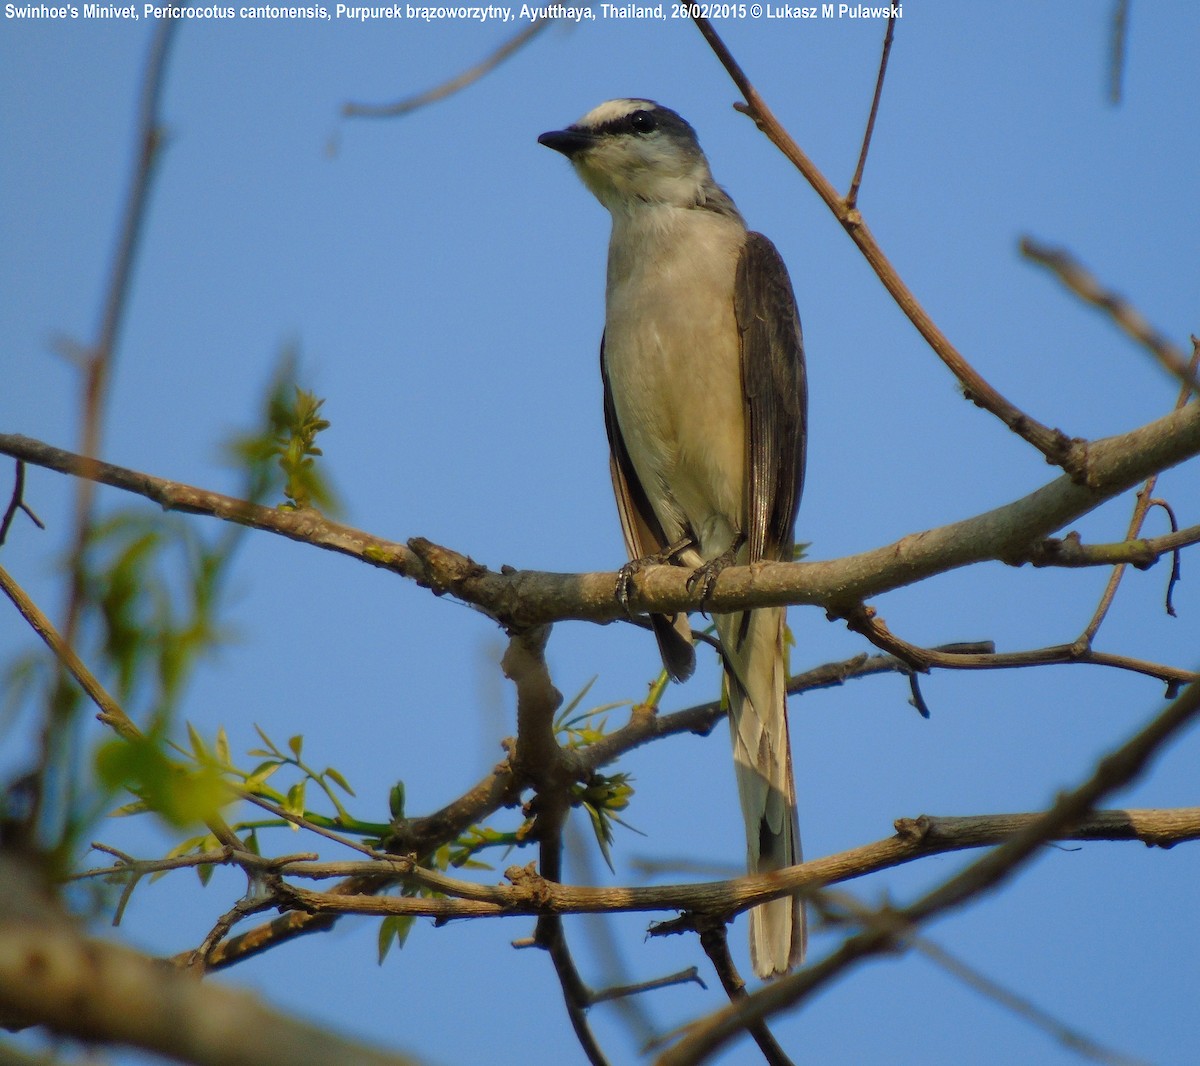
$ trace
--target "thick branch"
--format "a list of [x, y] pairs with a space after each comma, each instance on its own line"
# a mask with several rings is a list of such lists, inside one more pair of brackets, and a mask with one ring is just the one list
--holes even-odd
[[4, 913], [0, 921], [0, 1016], [24, 1024], [39, 1024], [58, 1034], [83, 1040], [132, 1046], [203, 1066], [320, 1066], [412, 1066], [412, 1059], [369, 1048], [268, 1008], [250, 994], [199, 980], [138, 952], [80, 934], [78, 927], [38, 892], [28, 871], [10, 857], [0, 855], [0, 898], [4, 898]]
[[[807, 563], [762, 563], [749, 567], [730, 567], [720, 574], [704, 606], [711, 611], [726, 612], [753, 606], [801, 603], [819, 605], [836, 614], [851, 610], [862, 600], [959, 567], [990, 560], [1020, 562], [1039, 541], [1151, 475], [1200, 454], [1200, 404], [1191, 404], [1132, 431], [1088, 444], [1087, 485], [1065, 476], [1020, 499], [980, 515], [906, 537], [893, 544], [841, 559]], [[403, 545], [330, 521], [314, 511], [284, 512], [103, 463], [89, 464], [79, 456], [18, 435], [0, 434], [0, 453], [76, 476], [83, 476], [151, 498], [165, 508], [215, 516], [342, 553], [401, 574], [439, 592], [448, 592], [508, 625], [529, 626], [565, 619], [609, 621], [625, 614], [614, 592], [615, 574], [558, 574], [533, 571], [493, 572], [461, 554], [415, 537]], [[650, 567], [636, 575], [630, 601], [633, 609], [668, 613], [701, 609], [700, 593], [687, 590], [687, 573], [677, 566]]]

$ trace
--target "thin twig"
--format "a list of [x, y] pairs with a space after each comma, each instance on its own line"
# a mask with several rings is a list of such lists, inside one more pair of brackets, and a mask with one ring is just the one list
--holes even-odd
[[1110, 41], [1109, 88], [1109, 102], [1116, 107], [1122, 100], [1122, 84], [1125, 67], [1128, 30], [1128, 0], [1115, 0], [1113, 11], [1112, 26]]
[[1150, 1066], [1146, 1060], [1133, 1058], [1104, 1047], [1087, 1035], [1059, 1020], [1026, 997], [1003, 986], [925, 937], [907, 937], [907, 942], [914, 950], [981, 995], [1000, 1005], [1025, 1022], [1046, 1033], [1065, 1047], [1085, 1058], [1105, 1066]]
[[11, 525], [18, 511], [25, 513], [38, 529], [44, 530], [45, 526], [39, 516], [33, 511], [24, 498], [25, 472], [25, 462], [16, 459], [15, 467], [14, 486], [9, 503], [2, 518], [0, 518], [0, 547], [4, 544]]
[[880, 103], [882, 91], [895, 30], [894, 6], [889, 11], [886, 31], [881, 53], [879, 68], [871, 106], [862, 145], [853, 178], [844, 202], [847, 209], [854, 210], [856, 206], [866, 160]]
[[673, 974], [628, 985], [612, 986], [591, 993], [590, 999], [593, 1004], [621, 999], [664, 988], [693, 983], [699, 985], [702, 989], [706, 987], [698, 972], [697, 968], [693, 966]]
[[981, 655], [945, 652], [912, 644], [893, 634], [872, 608], [863, 606], [846, 614], [846, 626], [864, 636], [876, 646], [900, 659], [914, 671], [927, 672], [933, 668], [964, 670], [988, 670], [1064, 664], [1094, 665], [1130, 671], [1154, 678], [1169, 686], [1178, 686], [1200, 679], [1200, 673], [1132, 657], [1095, 651], [1072, 643], [1025, 651]]
[[[166, 16], [156, 25], [142, 82], [132, 178], [121, 221], [96, 341], [87, 351], [83, 366], [82, 426], [79, 446], [85, 464], [93, 461], [100, 453], [105, 404], [120, 330], [128, 300], [133, 268], [143, 231], [154, 171], [162, 141], [159, 107], [175, 20]], [[84, 475], [76, 486], [74, 519], [69, 548], [70, 574], [62, 633], [65, 646], [74, 647], [86, 602], [82, 561], [91, 532], [95, 487], [94, 480]], [[57, 742], [69, 732], [64, 720], [70, 717], [72, 702], [66, 698], [65, 678], [60, 674], [59, 691], [49, 703], [41, 734], [38, 776], [30, 822], [36, 824], [47, 801]], [[65, 789], [76, 788], [74, 775], [67, 774]]]
[[[1100, 601], [1087, 626], [1075, 643], [1089, 648], [1109, 610], [1126, 569], [1124, 562], [1114, 567]], [[1128, 542], [1138, 537], [1152, 501], [1158, 478], [1157, 472], [1149, 477], [1139, 492], [1126, 536]], [[1172, 542], [1167, 550], [1171, 550], [1173, 558], [1172, 574], [1168, 582], [1167, 597], [1167, 609], [1169, 614], [1174, 615], [1171, 594], [1179, 568], [1179, 548], [1183, 545]], [[1200, 342], [1193, 338], [1193, 352], [1188, 368], [1190, 375], [1194, 378], [1200, 365]], [[1192, 397], [1190, 390], [1185, 383], [1181, 388], [1174, 406], [1175, 411], [1179, 409]], [[1178, 533], [1178, 527], [1170, 511], [1173, 532]], [[1192, 528], [1200, 536], [1200, 527]]]
[[557, 20], [543, 17], [536, 20], [516, 34], [478, 63], [459, 74], [426, 91], [389, 104], [368, 104], [348, 102], [342, 106], [342, 116], [349, 117], [384, 118], [401, 116], [448, 97], [468, 87], [494, 69]]
[[[97, 719], [111, 728], [121, 737], [129, 742], [142, 736], [141, 731], [119, 704], [99, 682], [49, 620], [4, 569], [0, 566], [0, 588], [51, 651], [58, 662], [100, 710]], [[213, 814], [205, 821], [208, 827], [221, 843], [240, 849], [241, 842], [218, 814]]]
[[[1027, 998], [1005, 987], [927, 938], [912, 933], [902, 934], [903, 943], [982, 996], [996, 1003], [1025, 1022], [1042, 1031], [1084, 1058], [1109, 1066], [1148, 1066], [1143, 1060], [1134, 1059], [1100, 1045], [1090, 1037], [1053, 1016]], [[872, 925], [878, 918], [877, 912], [846, 893], [824, 893], [820, 901], [825, 920], [843, 925], [850, 923], [861, 927]]]
[[[1175, 586], [1181, 578], [1181, 552], [1177, 546], [1172, 553], [1172, 567], [1165, 594], [1165, 611], [1171, 617], [1176, 617], [1176, 613], [1173, 603], [1173, 591]], [[1178, 535], [1184, 532], [1179, 530], [1176, 516], [1170, 504], [1161, 499], [1150, 500], [1150, 506], [1159, 506], [1165, 511], [1174, 534]]]
[[1065, 286], [1085, 301], [1106, 312], [1117, 326], [1152, 355], [1162, 367], [1184, 384], [1190, 392], [1200, 393], [1200, 383], [1180, 349], [1164, 335], [1155, 330], [1141, 313], [1125, 298], [1107, 289], [1067, 251], [1039, 244], [1025, 236], [1020, 242], [1021, 253], [1030, 260], [1051, 270]]
[[1007, 881], [1065, 827], [1083, 818], [1103, 796], [1133, 781], [1163, 747], [1200, 714], [1200, 683], [1191, 685], [1183, 694], [1127, 742], [1102, 759], [1094, 771], [1079, 787], [1062, 795], [1054, 805], [1007, 841], [906, 907], [879, 912], [878, 924], [849, 938], [826, 957], [753, 993], [747, 1000], [715, 1013], [692, 1027], [687, 1036], [658, 1059], [659, 1066], [693, 1066], [735, 1037], [751, 1018], [763, 1018], [798, 1004], [867, 958], [893, 950], [913, 930], [934, 917], [962, 906]]
[[[709, 958], [730, 1001], [737, 1002], [746, 998], [747, 994], [744, 981], [738, 972], [728, 948], [726, 923], [719, 921], [707, 921], [700, 928], [700, 940], [704, 951]], [[793, 1066], [792, 1060], [786, 1054], [764, 1021], [758, 1020], [747, 1026], [747, 1031], [758, 1046], [769, 1066]]]
[[1052, 463], [1061, 467], [1078, 480], [1085, 480], [1086, 453], [1081, 442], [1068, 437], [1062, 431], [1045, 426], [1015, 406], [987, 382], [956, 349], [916, 299], [873, 236], [857, 208], [850, 207], [789, 134], [763, 100], [708, 20], [697, 14], [692, 16], [697, 26], [745, 99], [743, 110], [796, 167], [830, 209], [867, 260], [892, 297], [942, 361], [959, 380], [968, 399], [998, 417], [1008, 428], [1034, 446]]

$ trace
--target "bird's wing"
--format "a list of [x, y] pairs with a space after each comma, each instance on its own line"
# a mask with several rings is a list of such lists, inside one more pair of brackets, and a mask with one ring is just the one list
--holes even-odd
[[791, 558], [793, 529], [803, 485], [806, 448], [807, 392], [802, 332], [787, 268], [772, 243], [764, 235], [750, 232], [738, 261], [735, 285], [735, 313], [741, 341], [741, 369], [747, 416], [747, 529], [749, 561]]
[[[669, 544], [637, 475], [624, 443], [616, 413], [607, 372], [603, 338], [600, 353], [605, 426], [610, 446], [610, 472], [628, 556], [633, 560], [643, 559], [663, 551]], [[695, 660], [690, 627], [685, 613], [669, 616], [652, 614], [650, 618], [667, 673], [676, 681], [686, 680], [694, 672]]]
[[606, 366], [604, 342], [602, 338], [600, 360], [603, 385], [604, 420], [610, 448], [610, 471], [626, 548], [631, 559], [641, 559], [655, 554], [667, 547], [668, 541], [642, 487], [625, 446], [617, 418]]

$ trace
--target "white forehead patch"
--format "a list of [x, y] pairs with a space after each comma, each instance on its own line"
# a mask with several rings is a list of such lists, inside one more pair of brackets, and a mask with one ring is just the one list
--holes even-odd
[[580, 119], [576, 125], [588, 129], [592, 129], [609, 122], [617, 121], [637, 111], [644, 110], [655, 110], [658, 105], [652, 101], [641, 99], [613, 99], [599, 105]]

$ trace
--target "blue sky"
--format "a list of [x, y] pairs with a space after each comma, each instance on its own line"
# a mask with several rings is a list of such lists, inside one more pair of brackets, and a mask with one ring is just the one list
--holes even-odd
[[[602, 20], [552, 28], [478, 85], [400, 120], [340, 119], [344, 101], [387, 102], [437, 83], [493, 50], [514, 27], [464, 22], [190, 22], [178, 28], [162, 108], [168, 131], [117, 360], [102, 454], [115, 463], [231, 492], [220, 444], [251, 421], [281, 348], [299, 347], [303, 382], [326, 398], [325, 464], [355, 525], [397, 539], [425, 535], [489, 564], [567, 571], [615, 570], [623, 551], [608, 479], [597, 364], [608, 219], [560, 158], [535, 142], [611, 96], [649, 96], [677, 109], [695, 125], [718, 179], [789, 263], [804, 326], [812, 397], [809, 474], [797, 532], [816, 558], [834, 558], [1006, 503], [1053, 478], [1039, 455], [962, 397], [816, 196], [732, 104], [737, 92], [689, 22]], [[1084, 438], [1120, 433], [1167, 411], [1177, 390], [1140, 350], [1016, 252], [1021, 234], [1067, 247], [1182, 346], [1197, 328], [1200, 145], [1193, 74], [1200, 22], [1186, 3], [1132, 4], [1123, 104], [1106, 103], [1109, 3], [929, 4], [905, 5], [860, 202], [869, 226], [927, 310], [981, 374], [1036, 418]], [[239, 554], [226, 616], [238, 636], [205, 663], [183, 711], [206, 734], [224, 724], [236, 751], [255, 746], [254, 722], [280, 737], [303, 731], [309, 751], [352, 778], [364, 817], [383, 817], [390, 783], [403, 777], [413, 814], [453, 798], [495, 762], [513, 725], [512, 695], [497, 669], [503, 634], [475, 613], [366, 567], [258, 533]], [[136, 94], [152, 26], [146, 22], [20, 21], [0, 15], [0, 337], [0, 427], [74, 448], [79, 385], [53, 340], [93, 337], [130, 165]], [[876, 678], [792, 700], [793, 739], [806, 853], [823, 855], [887, 836], [896, 817], [1037, 810], [1161, 706], [1162, 687], [1143, 678], [1079, 666], [1016, 672], [932, 675], [922, 685], [934, 717], [920, 720], [900, 679]], [[1191, 1061], [1200, 940], [1193, 903], [1200, 864], [1193, 849], [1099, 844], [1047, 851], [1017, 884], [930, 929], [936, 941], [1095, 1039], [1158, 1064]], [[373, 923], [364, 919], [270, 953], [229, 975], [284, 1007], [440, 1062], [559, 1063], [579, 1059], [546, 958], [508, 948], [532, 922], [416, 927], [405, 950], [376, 967]], [[1070, 1052], [911, 955], [870, 964], [777, 1027], [802, 1060], [833, 1063], [1076, 1062]], [[783, 22], [739, 18], [716, 25], [777, 115], [839, 189], [848, 185], [869, 104], [884, 25], [862, 18]], [[1003, 651], [1071, 641], [1084, 627], [1105, 583], [1104, 572], [1014, 570], [994, 563], [944, 576], [875, 602], [893, 630], [917, 644], [992, 638]], [[637, 752], [625, 762], [638, 791], [616, 846], [617, 870], [576, 875], [612, 884], [636, 881], [635, 860], [685, 858], [738, 865], [743, 843], [722, 730]], [[653, 640], [629, 627], [560, 624], [548, 650], [558, 688], [598, 703], [641, 697], [657, 669]], [[1161, 612], [1166, 566], [1128, 576], [1097, 647], [1191, 667], [1197, 663], [1194, 580], [1186, 558], [1176, 620]], [[138, 890], [123, 935], [155, 952], [193, 946], [239, 893], [238, 876], [223, 873], [202, 893], [186, 874]], [[51, 530], [19, 529], [3, 563], [53, 614], [62, 602], [53, 567], [70, 518], [68, 484], [55, 474], [31, 472], [29, 495]], [[1192, 805], [1198, 738], [1186, 737], [1111, 806]], [[645, 939], [642, 918], [613, 923], [629, 981], [706, 963], [695, 942]], [[812, 608], [791, 611], [797, 669], [864, 651], [863, 641]], [[859, 883], [861, 898], [907, 900], [966, 861], [948, 856]], [[719, 1006], [720, 992], [689, 987], [652, 994], [642, 1004], [662, 1031]], [[1133, 503], [1124, 498], [1078, 524], [1088, 540], [1119, 540]], [[1165, 474], [1158, 491], [1195, 522], [1196, 464]], [[591, 1017], [616, 1062], [638, 1057], [614, 1010], [601, 1005]], [[104, 824], [96, 834], [149, 855], [167, 846], [149, 827]], [[589, 983], [611, 980], [583, 922], [568, 924]], [[716, 695], [712, 662], [664, 702], [681, 708]], [[9, 611], [0, 612], [0, 655], [28, 651], [32, 635]], [[20, 719], [0, 736], [9, 757], [26, 743]], [[720, 1061], [754, 1061], [744, 1043]]]

